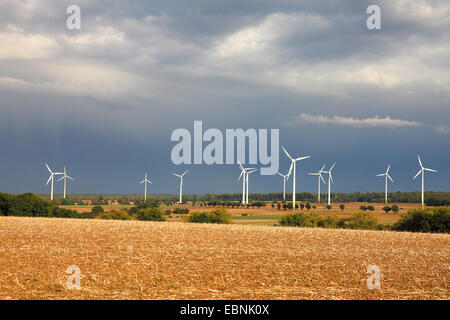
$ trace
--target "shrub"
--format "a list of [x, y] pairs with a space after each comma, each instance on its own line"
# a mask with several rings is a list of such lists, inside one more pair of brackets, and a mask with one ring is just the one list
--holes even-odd
[[401, 220], [394, 224], [393, 229], [399, 231], [423, 232], [442, 233], [450, 233], [450, 207], [441, 207], [437, 208], [419, 209], [410, 210], [405, 214], [403, 214]]
[[96, 217], [97, 219], [114, 220], [131, 220], [131, 218], [128, 213], [124, 210], [116, 210], [111, 212], [107, 212], [99, 213]]
[[158, 207], [148, 207], [150, 208], [142, 209], [138, 210], [137, 215], [139, 220], [146, 221], [166, 221], [165, 211], [162, 209]]
[[283, 226], [287, 226], [300, 227], [304, 225], [304, 221], [306, 220], [306, 216], [302, 213], [297, 213], [293, 214], [289, 214], [285, 216], [281, 217], [280, 221], [280, 225]]
[[392, 205], [391, 209], [394, 213], [398, 213], [399, 211], [399, 207], [396, 205]]
[[103, 207], [96, 205], [98, 206], [94, 206], [91, 210], [92, 213], [96, 214], [103, 213], [104, 211]]
[[362, 212], [354, 214], [351, 218], [345, 218], [340, 220], [339, 226], [344, 228], [351, 229], [363, 229], [376, 230], [378, 227], [378, 220], [373, 216], [369, 213], [363, 212]]
[[329, 210], [333, 208], [332, 207], [331, 205], [327, 205], [326, 208], [327, 209]]
[[360, 206], [360, 210], [365, 211], [367, 210], [367, 207], [363, 205], [364, 206]]
[[216, 209], [210, 212], [193, 212], [189, 217], [188, 221], [194, 223], [206, 223], [227, 224], [231, 224], [232, 222], [231, 218], [231, 214], [229, 213], [224, 209]]
[[373, 211], [375, 210], [374, 206], [370, 205], [368, 207], [367, 205], [367, 210], [372, 211]]
[[387, 213], [390, 211], [391, 211], [391, 208], [389, 206], [385, 206], [381, 209]]
[[189, 214], [189, 209], [185, 208], [175, 208], [173, 211], [174, 214]]
[[342, 204], [340, 206], [341, 211], [343, 212], [345, 208], [345, 206], [346, 205]]

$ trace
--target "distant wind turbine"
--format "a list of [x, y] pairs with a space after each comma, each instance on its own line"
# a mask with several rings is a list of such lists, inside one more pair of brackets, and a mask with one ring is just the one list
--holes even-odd
[[309, 175], [310, 175], [318, 176], [318, 202], [319, 204], [321, 199], [320, 186], [320, 181], [322, 180], [324, 184], [325, 182], [325, 181], [322, 176], [322, 172], [323, 174], [324, 172], [325, 165], [323, 165], [323, 167], [317, 172], [313, 173], [309, 173]]
[[332, 176], [332, 170], [334, 167], [336, 163], [334, 163], [330, 168], [328, 171], [323, 171], [323, 173], [327, 173], [328, 175], [328, 205], [331, 205], [331, 182], [334, 182]]
[[48, 185], [51, 180], [51, 189], [50, 200], [53, 200], [53, 196], [54, 182], [54, 176], [59, 175], [64, 173], [54, 172], [52, 172], [50, 168], [46, 162], [45, 165], [50, 173], [50, 176], [48, 180], [47, 181], [46, 185]]
[[309, 158], [310, 158], [310, 156], [306, 156], [297, 158], [295, 159], [291, 157], [284, 147], [282, 147], [282, 148], [285, 153], [289, 158], [290, 159], [293, 166], [293, 192], [292, 197], [293, 207], [293, 211], [295, 211], [295, 200], [296, 192], [295, 188], [296, 180], [296, 162], [302, 160]]
[[64, 165], [64, 171], [63, 176], [59, 179], [57, 180], [60, 181], [64, 179], [64, 199], [66, 199], [66, 193], [67, 183], [67, 179], [69, 179], [73, 181], [74, 181], [74, 179], [66, 174], [66, 168]]
[[190, 170], [186, 171], [182, 174], [180, 175], [173, 173], [171, 173], [175, 176], [179, 177], [180, 179], [180, 197], [179, 201], [180, 205], [182, 202], [182, 195], [183, 181], [183, 177], [186, 173], [190, 172], [188, 171]]
[[424, 172], [427, 171], [434, 172], [438, 172], [435, 170], [423, 167], [421, 160], [418, 154], [418, 160], [421, 168], [417, 174], [413, 177], [413, 181], [419, 174], [422, 174], [422, 185], [421, 196], [422, 208], [424, 208]]
[[288, 180], [291, 174], [292, 170], [293, 164], [291, 163], [288, 173], [284, 175], [279, 172], [278, 173], [282, 178], [283, 176], [283, 200], [285, 200], [286, 188], [286, 183]]
[[246, 187], [248, 175], [248, 170], [252, 170], [256, 168], [244, 168], [238, 159], [238, 163], [240, 167], [241, 171], [241, 173], [238, 179], [238, 181], [242, 178], [243, 178], [242, 182], [243, 182], [242, 188], [243, 186], [242, 197], [242, 204], [246, 204], [248, 200], [248, 197], [246, 197]]
[[145, 177], [144, 180], [141, 181], [140, 184], [144, 183], [144, 201], [148, 200], [147, 199], [147, 185], [148, 183], [152, 184], [152, 182], [151, 181], [147, 179], [147, 173], [145, 173]]
[[385, 173], [376, 175], [377, 176], [384, 176], [385, 178], [385, 201], [386, 205], [388, 202], [388, 193], [387, 189], [388, 183], [388, 178], [392, 181], [390, 182], [394, 182], [392, 178], [391, 178], [389, 174], [390, 164], [389, 164]]

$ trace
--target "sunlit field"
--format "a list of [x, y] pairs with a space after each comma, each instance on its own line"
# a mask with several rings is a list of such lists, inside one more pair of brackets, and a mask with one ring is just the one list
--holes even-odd
[[[186, 223], [46, 218], [0, 217], [0, 299], [449, 299], [450, 235], [329, 229], [317, 229], [260, 226], [190, 224]], [[369, 290], [367, 286], [369, 264], [379, 266], [381, 273], [381, 289]], [[69, 276], [66, 271], [70, 265], [79, 266], [81, 273], [80, 290], [68, 289], [66, 283]]]

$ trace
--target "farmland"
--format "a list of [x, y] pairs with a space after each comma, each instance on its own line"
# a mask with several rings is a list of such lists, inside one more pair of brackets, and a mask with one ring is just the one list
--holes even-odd
[[[345, 203], [345, 210], [339, 209], [339, 204], [333, 204], [333, 208], [329, 210], [325, 208], [325, 204], [311, 204], [317, 206], [317, 209], [305, 210], [298, 209], [297, 212], [310, 213], [315, 213], [319, 215], [335, 214], [341, 217], [348, 217], [355, 213], [360, 212], [360, 206], [367, 206], [372, 205], [376, 209], [371, 213], [383, 224], [392, 224], [400, 219], [400, 214], [414, 208], [419, 208], [420, 205], [412, 203], [399, 203], [400, 212], [397, 214], [390, 213], [386, 214], [382, 209], [386, 204], [376, 203], [350, 202], [352, 203]], [[226, 208], [226, 210], [232, 214], [234, 223], [248, 225], [248, 224], [265, 226], [277, 224], [279, 219], [283, 216], [292, 213], [292, 210], [279, 210], [270, 206], [270, 201], [265, 207], [257, 208]], [[190, 210], [190, 212], [197, 211], [211, 211], [215, 209], [214, 207], [206, 207], [194, 206], [190, 203], [185, 204], [177, 204], [169, 206], [161, 205], [164, 210], [168, 209], [172, 210], [176, 208], [185, 208]], [[93, 206], [91, 205], [73, 205], [60, 207], [73, 210], [80, 212], [90, 212]], [[112, 205], [103, 205], [105, 211], [124, 209], [128, 209], [132, 207], [131, 205], [123, 205], [116, 204]], [[168, 220], [173, 222], [182, 221], [178, 216]]]
[[[63, 219], [45, 218], [0, 217], [0, 299], [449, 299], [450, 235], [443, 234], [400, 233], [396, 232], [227, 225], [210, 225], [162, 222]], [[67, 266], [78, 265], [81, 271], [81, 290], [70, 290], [66, 288]], [[377, 265], [381, 271], [381, 289], [369, 290], [365, 284], [369, 276], [366, 272], [369, 265]]]

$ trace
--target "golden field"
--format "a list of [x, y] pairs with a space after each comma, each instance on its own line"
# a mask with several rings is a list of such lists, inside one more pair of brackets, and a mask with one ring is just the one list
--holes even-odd
[[[388, 232], [229, 225], [199, 225], [186, 223], [38, 218], [0, 217], [0, 299], [449, 299], [450, 251], [450, 235]], [[68, 275], [65, 270], [71, 265], [78, 265], [81, 271], [81, 290], [69, 290], [66, 286]], [[369, 276], [366, 271], [369, 265], [377, 265], [381, 270], [381, 289], [368, 290], [366, 283]]]

